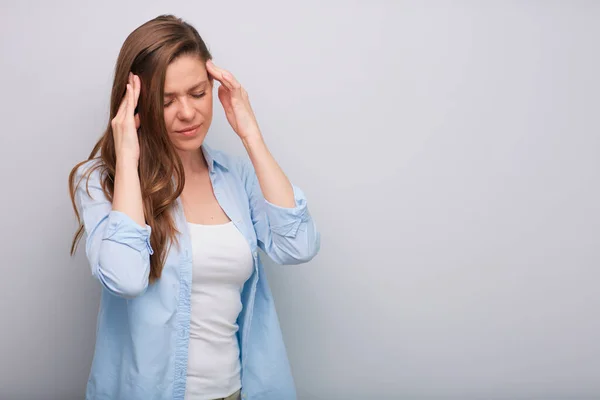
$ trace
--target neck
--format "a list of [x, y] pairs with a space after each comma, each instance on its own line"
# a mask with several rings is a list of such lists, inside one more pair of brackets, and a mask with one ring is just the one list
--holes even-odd
[[185, 175], [189, 176], [193, 174], [204, 173], [208, 170], [208, 165], [206, 161], [203, 153], [200, 148], [195, 150], [189, 151], [178, 151], [179, 156], [182, 162]]

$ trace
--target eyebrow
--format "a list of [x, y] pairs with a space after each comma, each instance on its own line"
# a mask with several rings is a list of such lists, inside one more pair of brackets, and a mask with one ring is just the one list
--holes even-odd
[[[194, 91], [198, 89], [202, 86], [206, 84], [208, 81], [206, 80], [204, 80], [200, 82], [188, 89], [188, 92], [190, 92]], [[170, 97], [176, 95], [176, 93], [172, 92], [165, 92], [164, 95], [164, 97]]]

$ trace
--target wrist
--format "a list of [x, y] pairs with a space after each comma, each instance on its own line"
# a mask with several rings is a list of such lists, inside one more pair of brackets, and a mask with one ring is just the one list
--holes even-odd
[[117, 156], [116, 159], [116, 169], [134, 169], [137, 171], [139, 164], [139, 160], [138, 158], [134, 156], [123, 155], [121, 156]]
[[264, 146], [265, 144], [262, 136], [259, 132], [258, 134], [248, 136], [242, 139], [242, 142], [244, 146], [247, 150], [249, 150], [258, 146]]

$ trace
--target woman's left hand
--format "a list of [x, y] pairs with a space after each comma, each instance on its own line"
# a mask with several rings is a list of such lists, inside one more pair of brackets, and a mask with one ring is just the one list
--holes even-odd
[[256, 118], [250, 104], [248, 94], [231, 73], [218, 67], [210, 60], [206, 64], [207, 72], [215, 79], [221, 83], [218, 91], [218, 95], [223, 107], [228, 121], [235, 132], [242, 140], [247, 140], [261, 137], [261, 135]]

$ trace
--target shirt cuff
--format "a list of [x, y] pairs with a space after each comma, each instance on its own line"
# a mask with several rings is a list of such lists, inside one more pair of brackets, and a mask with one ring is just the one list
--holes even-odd
[[107, 227], [103, 239], [106, 240], [114, 241], [132, 248], [140, 252], [147, 250], [151, 256], [154, 253], [150, 243], [151, 227], [147, 224], [143, 227], [141, 226], [125, 213], [113, 210], [108, 214]]
[[265, 199], [267, 213], [269, 220], [270, 227], [273, 233], [283, 236], [292, 238], [296, 236], [300, 227], [303, 222], [307, 222], [310, 218], [308, 211], [306, 197], [301, 189], [292, 184], [294, 194], [295, 204], [294, 208], [287, 208], [278, 206], [271, 203]]

